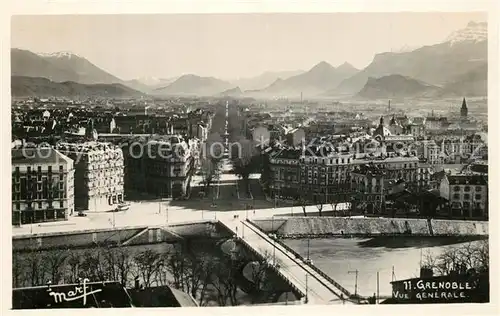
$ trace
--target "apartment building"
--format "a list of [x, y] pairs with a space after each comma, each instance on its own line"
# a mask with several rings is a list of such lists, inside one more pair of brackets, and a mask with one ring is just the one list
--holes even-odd
[[272, 195], [277, 195], [282, 198], [295, 199], [301, 196], [307, 199], [326, 202], [334, 201], [349, 201], [353, 192], [351, 178], [353, 170], [357, 170], [366, 164], [384, 171], [384, 179], [395, 181], [404, 182], [406, 188], [413, 191], [420, 191], [429, 188], [431, 171], [429, 164], [415, 156], [392, 154], [375, 156], [368, 154], [357, 155], [336, 150], [327, 146], [317, 146], [309, 149], [296, 147], [274, 148], [270, 154], [270, 190]]
[[458, 174], [447, 174], [442, 178], [439, 189], [440, 193], [440, 196], [448, 200], [450, 205], [451, 217], [470, 218], [488, 218], [488, 176], [483, 174], [463, 173]]
[[184, 197], [187, 193], [187, 189], [194, 167], [195, 160], [192, 154], [196, 155], [196, 150], [191, 148], [194, 144], [189, 145], [182, 136], [176, 135], [166, 135], [148, 139], [137, 139], [129, 141], [128, 145], [123, 147], [123, 151], [125, 159], [125, 190], [131, 194], [149, 194], [157, 197], [174, 198], [179, 198]]
[[24, 224], [66, 220], [74, 211], [74, 166], [72, 160], [55, 149], [49, 147], [47, 148], [15, 148], [11, 150], [12, 174], [12, 221], [13, 225], [20, 225]]
[[356, 197], [360, 198], [357, 202], [362, 204], [366, 211], [367, 214], [379, 213], [384, 212], [386, 195], [389, 194], [389, 180], [387, 171], [383, 168], [380, 168], [374, 165], [361, 165], [355, 167], [351, 174], [351, 190], [357, 193]]
[[271, 180], [269, 186], [271, 195], [274, 196], [285, 199], [296, 199], [301, 193], [299, 161], [302, 152], [302, 148], [285, 148], [276, 150], [270, 153], [269, 166]]
[[79, 210], [98, 211], [107, 211], [111, 210], [124, 201], [124, 163], [123, 154], [121, 148], [110, 143], [96, 142], [86, 142], [82, 143], [59, 143], [56, 148], [69, 157], [74, 160], [75, 172], [74, 182], [75, 194], [75, 208]]

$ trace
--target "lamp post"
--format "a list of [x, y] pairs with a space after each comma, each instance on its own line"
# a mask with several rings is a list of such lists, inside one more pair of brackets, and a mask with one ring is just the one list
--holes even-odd
[[306, 285], [305, 283], [306, 287], [305, 300], [306, 305], [308, 302], [308, 275], [307, 272], [305, 277], [306, 279]]
[[168, 203], [166, 206], [166, 221], [167, 225], [168, 223], [169, 218], [168, 220], [168, 214], [169, 210]]
[[307, 241], [307, 259], [309, 262], [310, 256], [310, 238], [308, 238]]
[[357, 291], [358, 275], [359, 271], [357, 269], [353, 271], [348, 271], [348, 274], [350, 274], [354, 273], [355, 275], [355, 289], [354, 296], [357, 296]]

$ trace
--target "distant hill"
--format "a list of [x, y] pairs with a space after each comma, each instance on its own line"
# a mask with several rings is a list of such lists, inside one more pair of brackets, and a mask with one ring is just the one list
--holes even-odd
[[269, 71], [265, 72], [260, 75], [255, 77], [245, 78], [238, 79], [229, 81], [234, 85], [239, 87], [243, 90], [257, 90], [265, 88], [274, 82], [278, 79], [286, 79], [290, 77], [304, 73], [306, 71], [300, 70], [295, 70], [291, 71], [276, 71], [278, 72]]
[[221, 96], [234, 96], [234, 97], [238, 96], [242, 96], [243, 94], [242, 89], [241, 91], [240, 87], [236, 87], [234, 88], [233, 88], [226, 90], [219, 94]]
[[465, 29], [454, 32], [443, 43], [422, 47], [411, 51], [395, 53], [391, 52], [377, 54], [368, 66], [356, 74], [342, 81], [338, 87], [328, 92], [329, 95], [342, 94], [353, 94], [361, 90], [371, 76], [376, 78], [394, 74], [398, 74], [440, 86], [444, 85], [452, 81], [459, 75], [472, 71], [487, 62], [487, 36], [485, 23], [476, 24], [471, 22]]
[[126, 85], [136, 90], [141, 91], [145, 93], [150, 93], [156, 89], [165, 87], [173, 82], [178, 78], [163, 78], [145, 77], [129, 80], [122, 82]]
[[306, 95], [317, 95], [335, 87], [344, 79], [358, 72], [358, 70], [349, 64], [345, 63], [337, 68], [324, 61], [322, 61], [306, 72], [298, 75], [293, 76], [287, 79], [278, 79], [269, 86], [261, 90], [251, 92], [276, 96], [281, 95], [300, 95], [301, 92]]
[[45, 78], [41, 78], [17, 76], [11, 76], [11, 92], [13, 97], [27, 97], [31, 96], [44, 97], [48, 97], [52, 96], [56, 97], [119, 97], [137, 97], [145, 94], [121, 84], [82, 84], [70, 81], [59, 83]]
[[398, 98], [411, 97], [416, 97], [431, 96], [438, 92], [441, 88], [436, 86], [430, 85], [412, 78], [400, 75], [391, 75], [378, 78], [369, 78], [362, 90], [357, 95], [365, 98], [376, 99]]
[[217, 94], [234, 87], [231, 83], [212, 77], [202, 77], [192, 74], [184, 75], [180, 77], [170, 84], [165, 87], [156, 89], [154, 91], [155, 94], [168, 95], [192, 95], [209, 96]]
[[484, 64], [475, 69], [458, 76], [451, 82], [445, 85], [443, 88], [442, 94], [448, 96], [461, 96], [470, 97], [483, 96], [487, 96], [488, 88], [488, 64]]
[[133, 80], [127, 80], [123, 82], [123, 84], [135, 90], [136, 90], [140, 91], [144, 93], [148, 93], [155, 89], [154, 88], [143, 83], [136, 79], [131, 79]]
[[11, 49], [11, 76], [39, 77], [49, 79], [55, 82], [62, 82], [69, 81], [87, 84], [106, 83], [123, 83], [122, 80], [101, 69], [84, 58], [71, 53], [62, 52], [47, 54], [36, 54], [27, 50], [17, 49]]

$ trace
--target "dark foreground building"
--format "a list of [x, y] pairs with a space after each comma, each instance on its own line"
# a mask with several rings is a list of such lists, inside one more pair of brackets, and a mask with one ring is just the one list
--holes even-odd
[[442, 303], [485, 303], [489, 302], [489, 278], [487, 272], [480, 274], [472, 273], [441, 276], [428, 276], [421, 274], [420, 278], [401, 280], [391, 282], [392, 286], [392, 297], [381, 303], [390, 304], [419, 304]]
[[195, 300], [185, 293], [171, 288], [167, 286], [148, 288], [127, 289], [117, 282], [85, 282], [76, 284], [52, 285], [13, 289], [13, 309], [41, 309], [64, 308], [110, 308], [143, 307], [194, 307], [198, 306]]

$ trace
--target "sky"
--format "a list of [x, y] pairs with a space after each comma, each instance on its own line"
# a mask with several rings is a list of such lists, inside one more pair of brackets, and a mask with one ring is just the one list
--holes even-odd
[[11, 46], [41, 53], [68, 51], [86, 58], [99, 67], [124, 80], [145, 77], [156, 77], [167, 78], [187, 74], [232, 79], [256, 76], [266, 71], [307, 70], [322, 60], [336, 66], [347, 62], [360, 69], [366, 67], [372, 60], [375, 54], [397, 50], [407, 46], [415, 48], [442, 42], [454, 31], [465, 27], [469, 21], [487, 21], [486, 13], [461, 12], [457, 13], [357, 13], [291, 14], [208, 14], [204, 15], [184, 14], [169, 15], [165, 14], [151, 15], [63, 15], [13, 16], [11, 22]]

